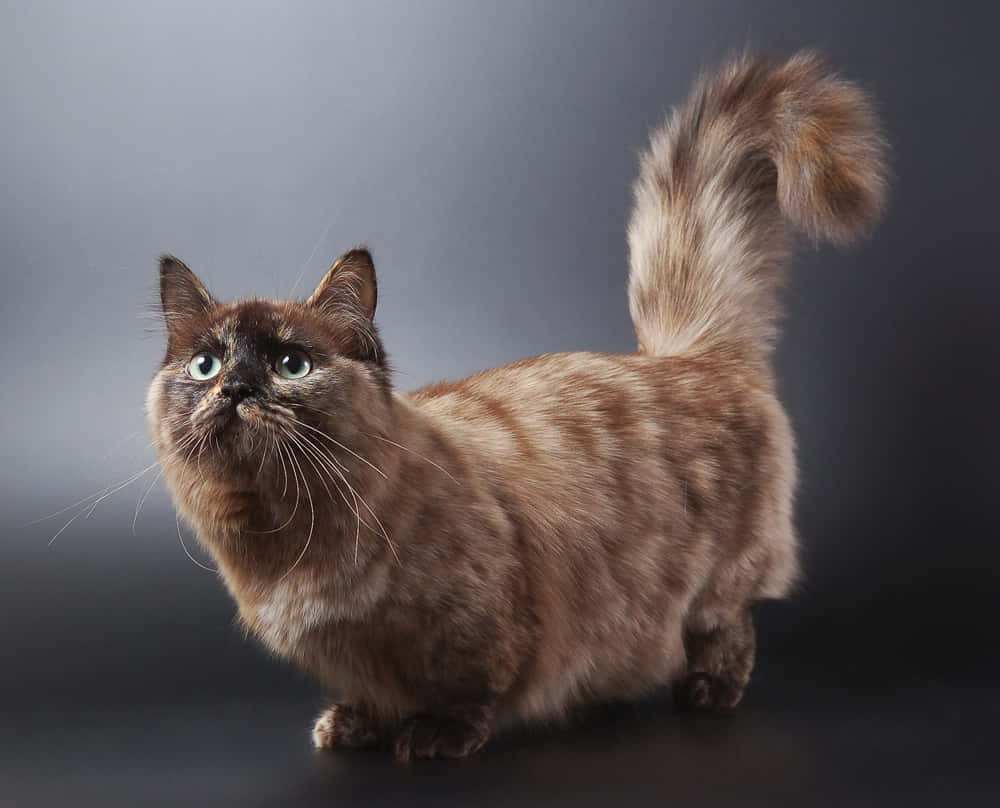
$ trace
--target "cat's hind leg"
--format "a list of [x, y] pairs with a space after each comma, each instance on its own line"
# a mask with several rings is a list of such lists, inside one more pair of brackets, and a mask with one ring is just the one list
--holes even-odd
[[689, 619], [684, 631], [684, 643], [687, 660], [686, 672], [675, 682], [673, 689], [675, 705], [680, 709], [699, 710], [725, 709], [736, 706], [741, 699], [753, 668], [755, 651], [755, 632], [749, 608], [748, 605], [730, 616], [722, 619], [695, 615]]

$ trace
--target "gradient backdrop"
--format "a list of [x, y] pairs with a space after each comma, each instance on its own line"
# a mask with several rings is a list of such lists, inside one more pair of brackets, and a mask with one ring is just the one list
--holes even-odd
[[[630, 803], [682, 793], [749, 798], [782, 791], [815, 801], [890, 794], [910, 804], [960, 793], [972, 804], [995, 788], [986, 728], [1000, 716], [994, 682], [998, 655], [998, 313], [997, 14], [967, 2], [426, 2], [91, 2], [4, 3], [0, 18], [0, 338], [0, 514], [0, 803], [8, 805], [415, 803], [461, 792], [467, 804], [613, 799]], [[316, 686], [243, 639], [221, 583], [184, 557], [162, 481], [155, 484], [132, 529], [137, 503], [155, 469], [49, 540], [74, 513], [23, 526], [154, 463], [142, 416], [145, 387], [160, 358], [161, 339], [151, 318], [157, 255], [169, 250], [187, 262], [219, 297], [309, 293], [336, 254], [361, 241], [373, 247], [380, 280], [379, 324], [404, 390], [538, 353], [576, 349], [631, 351], [634, 343], [626, 306], [624, 229], [637, 148], [696, 74], [749, 41], [780, 54], [818, 44], [838, 68], [874, 91], [893, 147], [893, 189], [888, 214], [871, 240], [850, 252], [802, 246], [790, 275], [787, 323], [777, 359], [781, 388], [799, 438], [803, 482], [798, 507], [808, 579], [798, 599], [759, 608], [760, 672], [741, 714], [691, 723], [659, 702], [617, 710], [571, 731], [504, 741], [467, 766], [402, 770], [377, 755], [311, 755], [306, 729], [323, 700]]]

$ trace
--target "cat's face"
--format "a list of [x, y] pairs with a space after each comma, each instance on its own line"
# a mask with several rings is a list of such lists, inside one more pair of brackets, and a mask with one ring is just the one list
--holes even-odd
[[375, 304], [375, 276], [368, 252], [354, 249], [336, 262], [309, 300], [303, 303], [252, 300], [229, 304], [216, 303], [187, 267], [173, 258], [161, 260], [161, 297], [168, 338], [165, 358], [150, 387], [147, 405], [151, 428], [161, 454], [187, 465], [197, 461], [199, 471], [214, 471], [223, 475], [245, 475], [261, 469], [276, 441], [324, 444], [319, 432], [348, 432], [359, 427], [367, 400], [388, 391], [388, 373], [383, 350], [372, 321]]

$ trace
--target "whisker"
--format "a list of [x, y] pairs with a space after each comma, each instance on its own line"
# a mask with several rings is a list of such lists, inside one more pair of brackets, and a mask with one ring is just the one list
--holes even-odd
[[354, 565], [357, 566], [358, 561], [360, 538], [360, 533], [361, 519], [358, 506], [358, 502], [356, 494], [352, 490], [351, 493], [354, 500], [354, 510], [357, 517], [356, 526], [356, 536], [354, 552]]
[[[245, 530], [245, 532], [260, 535], [266, 535], [276, 533], [281, 531], [289, 525], [294, 520], [299, 503], [299, 493], [298, 480], [296, 476], [296, 498], [291, 515], [286, 520], [283, 524], [276, 528], [262, 531], [250, 530]], [[282, 452], [283, 442], [279, 437], [274, 444], [282, 463], [283, 469], [285, 466], [285, 460]], [[287, 485], [288, 479], [286, 473], [285, 484], [285, 489], [282, 494], [282, 500], [287, 490]], [[285, 451], [288, 451], [288, 447], [284, 446]]]
[[321, 473], [321, 471], [307, 451], [307, 447], [301, 442], [301, 436], [289, 435], [290, 440], [303, 452], [303, 456], [316, 473], [328, 496], [332, 501], [332, 495]]
[[163, 474], [163, 469], [161, 465], [160, 470], [147, 487], [143, 493], [137, 504], [134, 515], [132, 525], [132, 533], [134, 537], [136, 534], [136, 528], [139, 515], [142, 507], [154, 487]]
[[295, 468], [292, 464], [292, 455], [290, 447], [282, 441], [281, 445], [287, 458], [289, 467], [290, 467], [292, 472], [296, 490], [296, 494], [295, 503], [293, 507], [292, 515], [289, 520], [289, 523], [297, 512], [297, 510], [300, 500], [300, 493], [299, 480], [298, 476], [295, 472]]
[[45, 516], [27, 522], [20, 526], [22, 528], [32, 526], [48, 520], [81, 506], [86, 506], [89, 501], [95, 497], [99, 497], [108, 492], [120, 484], [127, 485], [127, 484], [158, 465], [159, 460], [141, 471], [134, 474], [119, 483], [114, 483], [86, 496], [75, 502]]
[[[368, 529], [384, 538], [398, 563], [401, 563], [397, 552], [384, 526], [369, 505], [354, 488], [339, 469], [345, 469], [329, 450], [323, 449], [305, 435], [299, 434], [298, 438], [307, 442], [315, 456], [321, 461], [328, 474], [333, 471], [347, 487], [354, 501], [353, 512], [357, 519], [356, 532], [355, 563], [357, 563], [360, 539], [360, 527], [363, 523]], [[378, 527], [378, 531], [360, 516], [359, 499], [371, 515]], [[331, 479], [348, 508], [352, 508], [334, 479], [331, 475]]]
[[434, 461], [430, 459], [418, 452], [392, 440], [373, 433], [363, 432], [367, 436], [377, 439], [392, 445], [418, 457], [442, 472], [458, 485], [461, 486], [461, 484], [454, 476], [441, 466]]
[[333, 438], [325, 432], [315, 427], [291, 416], [290, 420], [320, 435], [330, 441], [338, 447], [349, 453], [367, 465], [379, 474], [385, 479], [389, 479], [384, 472], [358, 453]]
[[[100, 502], [138, 480], [158, 465], [159, 460], [130, 476], [124, 480], [106, 487], [48, 515], [26, 523], [21, 527], [27, 527], [42, 522], [78, 507], [82, 506], [81, 510], [65, 523], [48, 542], [50, 546], [73, 522], [86, 513], [86, 518], [90, 517]], [[187, 438], [171, 451], [168, 456], [172, 457], [177, 455], [191, 443]], [[91, 504], [90, 500], [94, 500]]]
[[338, 466], [342, 467], [337, 460], [330, 449], [317, 443], [307, 435], [299, 433], [296, 438], [303, 444], [303, 448], [309, 449], [313, 456], [319, 461], [327, 475], [337, 488], [346, 504], [348, 504], [333, 475], [335, 473], [339, 474]]
[[294, 462], [302, 476], [303, 482], [309, 502], [310, 508], [310, 526], [306, 541], [300, 553], [293, 563], [278, 580], [278, 582], [283, 580], [294, 570], [305, 555], [310, 545], [315, 525], [315, 513], [310, 490], [308, 486], [308, 482], [304, 473], [295, 458], [293, 453], [289, 452], [289, 458]]
[[77, 513], [56, 532], [48, 542], [48, 546], [51, 546], [59, 536], [63, 532], [85, 512], [81, 510], [81, 511]]
[[288, 473], [283, 453], [280, 451], [281, 445], [280, 437], [275, 447], [278, 449], [278, 456], [281, 463], [283, 474], [283, 491], [282, 489], [281, 499], [284, 499], [288, 488]]
[[115, 442], [102, 457], [102, 462], [106, 462], [116, 453], [126, 445], [136, 438], [142, 435], [142, 431], [138, 430]]
[[196, 463], [199, 473], [201, 473], [201, 459], [208, 437], [207, 433], [203, 435], [198, 445]]
[[175, 520], [178, 537], [183, 550], [186, 555], [194, 564], [203, 569], [212, 573], [218, 573], [217, 569], [205, 565], [197, 560], [188, 549], [182, 535], [178, 514], [175, 512]]
[[[356, 497], [360, 497], [360, 494], [356, 494], [355, 490], [348, 481], [344, 475], [350, 471], [333, 453], [332, 450], [324, 449], [327, 463], [333, 463], [330, 467], [335, 474], [347, 485], [351, 493]], [[378, 518], [367, 504], [362, 497], [361, 501], [378, 523]], [[384, 528], [379, 521], [379, 526], [384, 537], [388, 540], [387, 534]], [[380, 532], [373, 528], [364, 521], [365, 526], [374, 532]], [[307, 436], [299, 436], [304, 438]]]
[[[133, 535], [135, 535], [135, 527], [139, 510], [147, 497], [150, 491], [164, 471], [161, 462], [161, 468], [139, 501], [133, 521]], [[173, 458], [179, 455], [188, 444], [188, 439], [185, 439], [170, 451], [166, 457]], [[86, 513], [85, 519], [89, 519], [95, 511], [98, 504], [105, 498], [114, 492], [110, 492], [90, 505]], [[143, 474], [147, 473], [144, 470]]]
[[339, 474], [342, 480], [348, 488], [352, 495], [357, 498], [370, 514], [378, 526], [380, 534], [385, 540], [397, 563], [402, 563], [394, 545], [381, 521], [360, 493], [357, 492], [343, 474]]
[[262, 442], [264, 445], [261, 455], [261, 461], [257, 473], [257, 478], [261, 475], [266, 461], [271, 450], [271, 442], [266, 440], [266, 437], [262, 437]]
[[[362, 523], [370, 530], [377, 532], [366, 521], [361, 518], [356, 495], [351, 491], [354, 502], [353, 509], [332, 473], [340, 474], [336, 467], [329, 465], [333, 458], [323, 453], [320, 447], [303, 435], [299, 435], [299, 438], [308, 441], [309, 450], [319, 461], [329, 479], [334, 485], [341, 498], [356, 518], [357, 522], [356, 531], [355, 564], [357, 560], [360, 532], [360, 527]], [[303, 449], [308, 448], [303, 445]]]
[[303, 264], [297, 277], [287, 297], [292, 298], [298, 285], [301, 281], [308, 266], [328, 234], [334, 222], [332, 219], [323, 231], [306, 260]]
[[[451, 474], [448, 470], [429, 458], [413, 449], [402, 444], [380, 435], [361, 430], [361, 434], [385, 442], [411, 454], [426, 462], [442, 472], [458, 485], [461, 486], [461, 482]], [[337, 416], [334, 413], [314, 407], [309, 407], [306, 405], [291, 405], [306, 408], [320, 415], [324, 415], [332, 418]], [[332, 441], [335, 439], [313, 426], [293, 418], [295, 422], [312, 430], [318, 432]], [[339, 444], [342, 448], [346, 448]]]
[[[161, 469], [143, 493], [137, 504], [133, 519], [132, 528], [133, 535], [136, 535], [136, 531], [137, 521], [141, 510], [144, 504], [156, 483], [164, 473], [164, 469], [161, 463]], [[185, 457], [183, 462], [185, 465], [189, 462], [196, 445], [197, 437], [195, 434], [187, 437], [178, 444], [169, 456], [173, 457], [179, 455], [181, 451], [190, 448]]]
[[337, 475], [344, 483], [355, 498], [360, 500], [361, 503], [371, 515], [378, 526], [381, 535], [385, 539], [397, 562], [401, 563], [398, 554], [384, 526], [378, 517], [360, 493], [357, 492], [340, 469], [345, 472], [348, 470], [331, 455], [331, 458], [338, 468], [335, 468]]
[[[132, 476], [122, 483], [118, 485], [104, 489], [93, 503], [87, 504], [58, 530], [47, 543], [50, 547], [62, 532], [63, 532], [85, 512], [89, 516], [100, 502], [136, 481], [146, 474], [158, 465], [158, 463], [154, 463]], [[81, 502], [85, 503], [95, 495], [92, 495]], [[62, 509], [63, 513], [70, 508]]]

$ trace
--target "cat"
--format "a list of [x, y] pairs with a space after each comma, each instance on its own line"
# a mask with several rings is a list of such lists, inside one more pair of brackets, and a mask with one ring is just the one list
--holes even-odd
[[372, 256], [365, 248], [352, 249], [336, 261], [307, 300], [217, 302], [184, 264], [169, 255], [160, 260], [160, 292], [167, 337], [166, 355], [148, 390], [147, 419], [175, 505], [213, 558], [247, 628], [275, 653], [293, 661], [343, 696], [314, 722], [315, 747], [382, 745], [401, 759], [469, 756], [507, 723], [554, 720], [587, 703], [634, 699], [670, 683], [679, 708], [731, 708], [740, 701], [754, 664], [755, 640], [750, 604], [787, 595], [798, 574], [792, 502], [796, 475], [792, 431], [777, 396], [770, 360], [779, 310], [777, 299], [792, 229], [843, 244], [870, 230], [883, 205], [886, 187], [885, 146], [871, 103], [859, 88], [829, 73], [820, 59], [805, 51], [778, 65], [744, 55], [698, 82], [686, 104], [673, 111], [641, 157], [629, 230], [628, 301], [639, 345], [632, 355], [570, 353], [541, 356], [406, 394], [395, 390], [374, 318], [378, 291]]

